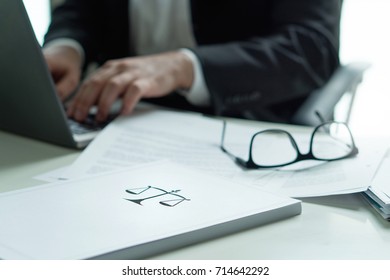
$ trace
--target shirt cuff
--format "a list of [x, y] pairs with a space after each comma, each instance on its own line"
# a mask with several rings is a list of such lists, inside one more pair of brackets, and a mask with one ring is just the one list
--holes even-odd
[[210, 98], [210, 94], [205, 81], [202, 68], [199, 60], [193, 52], [188, 49], [180, 49], [180, 51], [188, 57], [192, 61], [194, 73], [194, 80], [192, 85], [189, 90], [181, 90], [180, 92], [187, 100], [189, 102], [193, 105], [198, 106], [209, 106], [211, 103]]
[[79, 43], [75, 40], [67, 38], [62, 38], [60, 39], [56, 39], [45, 44], [43, 48], [47, 48], [60, 46], [64, 46], [72, 48], [76, 50], [79, 54], [81, 58], [81, 65], [83, 65], [84, 64], [85, 54], [84, 50], [80, 43]]

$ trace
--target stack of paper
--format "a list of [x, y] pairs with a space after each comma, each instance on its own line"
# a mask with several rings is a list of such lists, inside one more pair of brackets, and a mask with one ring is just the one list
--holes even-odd
[[363, 193], [363, 195], [373, 208], [386, 220], [390, 221], [390, 151], [389, 149], [376, 173], [371, 185], [368, 190]]
[[300, 201], [286, 197], [278, 196], [246, 185], [235, 183], [222, 177], [210, 175], [177, 165], [166, 160], [149, 164], [95, 176], [88, 176], [83, 178], [0, 194], [0, 259], [63, 259], [112, 258], [117, 259], [142, 258], [169, 250], [242, 230], [299, 214], [301, 210]]

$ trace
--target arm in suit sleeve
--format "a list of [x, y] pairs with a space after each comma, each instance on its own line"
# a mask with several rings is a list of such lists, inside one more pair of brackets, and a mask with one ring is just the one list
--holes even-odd
[[210, 44], [198, 47], [194, 51], [200, 60], [216, 114], [274, 121], [286, 121], [304, 98], [314, 90], [324, 85], [339, 64], [338, 54], [339, 42], [339, 25], [341, 4], [339, 0], [275, 0], [270, 2], [270, 8], [268, 22], [268, 34], [262, 35], [255, 34], [251, 37], [244, 40], [217, 44]]
[[85, 54], [85, 66], [92, 62], [102, 63], [107, 60], [125, 56], [129, 54], [129, 46], [128, 1], [120, 0], [112, 0], [108, 1], [98, 0], [65, 0], [64, 3], [57, 7], [53, 12], [52, 20], [45, 38], [45, 44], [60, 38], [65, 38], [74, 40], [82, 46]]

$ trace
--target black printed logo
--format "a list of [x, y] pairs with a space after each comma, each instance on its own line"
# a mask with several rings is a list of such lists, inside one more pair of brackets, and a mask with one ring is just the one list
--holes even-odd
[[132, 188], [126, 189], [126, 193], [131, 195], [131, 198], [125, 198], [125, 200], [138, 204], [142, 206], [144, 201], [154, 199], [158, 199], [159, 204], [165, 206], [170, 207], [174, 207], [181, 203], [185, 201], [189, 201], [191, 200], [177, 193], [181, 191], [180, 189], [175, 190], [167, 191], [161, 188], [150, 186], [146, 187], [140, 188]]

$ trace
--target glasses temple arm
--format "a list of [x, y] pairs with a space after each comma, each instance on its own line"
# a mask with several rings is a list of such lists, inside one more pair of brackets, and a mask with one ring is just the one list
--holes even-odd
[[222, 150], [222, 151], [226, 152], [225, 148], [224, 147], [224, 141], [226, 129], [226, 121], [223, 121], [222, 134], [221, 136], [220, 147]]
[[319, 111], [316, 110], [315, 113], [316, 117], [317, 116], [321, 123], [325, 123], [326, 122], [322, 115], [321, 115]]

